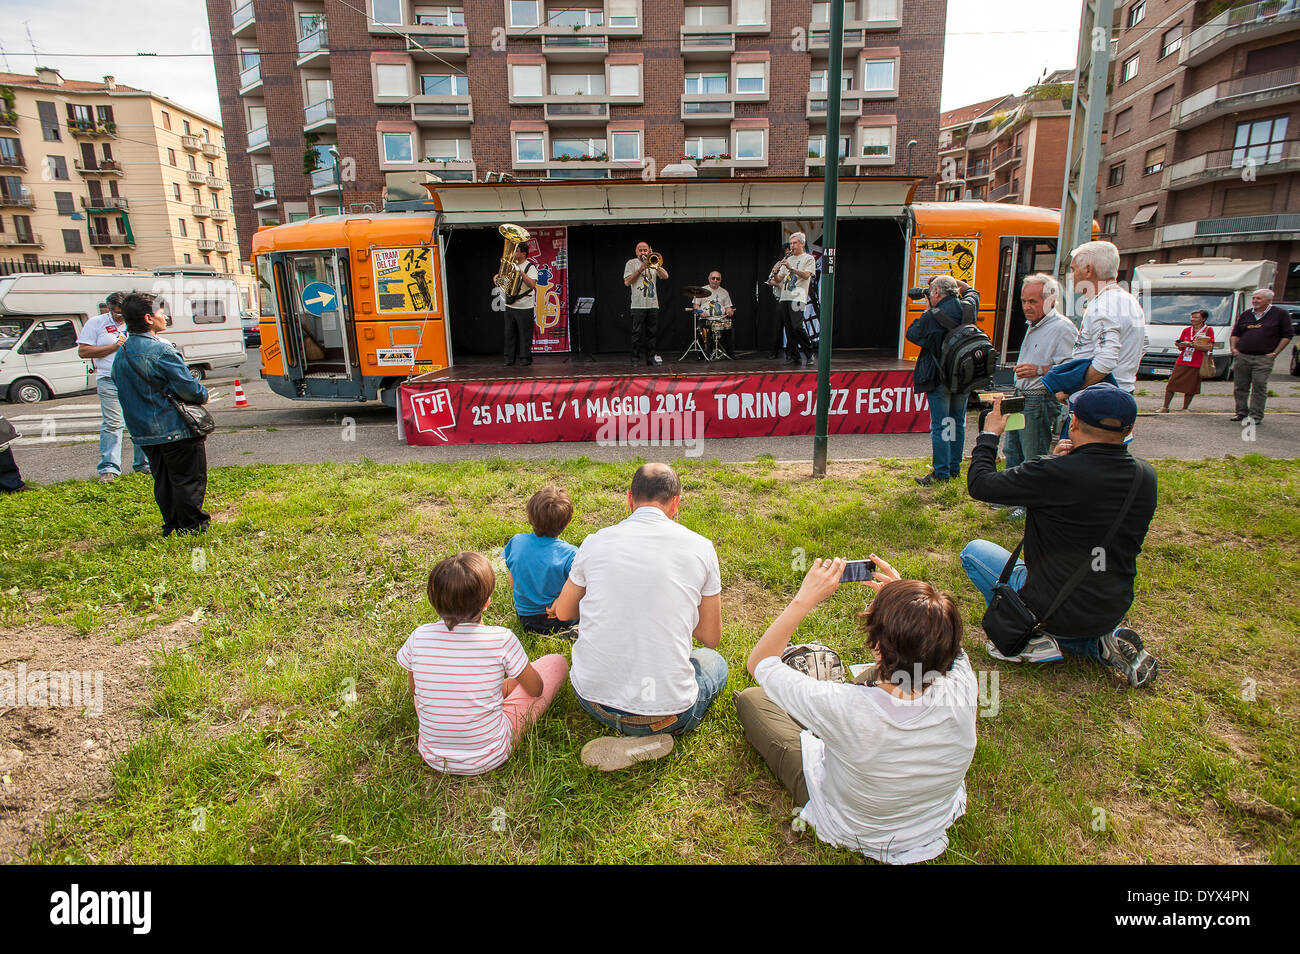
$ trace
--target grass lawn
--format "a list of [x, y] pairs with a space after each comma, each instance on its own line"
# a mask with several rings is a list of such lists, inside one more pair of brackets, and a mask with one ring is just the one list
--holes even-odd
[[[437, 557], [468, 548], [498, 554], [507, 536], [526, 528], [522, 504], [545, 481], [566, 486], [578, 511], [564, 538], [574, 541], [622, 517], [631, 466], [570, 462], [248, 467], [212, 471], [207, 499], [215, 521], [205, 538], [161, 540], [149, 480], [131, 476], [111, 485], [75, 481], [0, 500], [0, 649], [0, 670], [13, 669], [25, 646], [50, 643], [134, 670], [137, 682], [109, 680], [104, 706], [136, 724], [120, 751], [99, 764], [105, 782], [95, 798], [68, 799], [23, 853], [42, 862], [855, 862], [863, 859], [790, 829], [791, 801], [744, 740], [730, 692], [751, 684], [742, 664], [752, 643], [799, 585], [798, 557], [883, 555], [908, 576], [925, 578], [957, 595], [968, 627], [966, 649], [990, 692], [997, 673], [996, 713], [980, 719], [966, 815], [954, 825], [944, 862], [1300, 862], [1300, 599], [1300, 464], [1248, 458], [1160, 464], [1160, 505], [1142, 557], [1131, 624], [1143, 634], [1163, 668], [1153, 691], [1130, 691], [1109, 671], [1077, 660], [1030, 670], [990, 659], [978, 623], [983, 608], [956, 555], [975, 536], [1013, 546], [1019, 528], [954, 485], [920, 491], [911, 482], [915, 461], [833, 465], [826, 481], [766, 460], [748, 465], [684, 462], [682, 522], [716, 542], [724, 575], [722, 652], [732, 669], [730, 684], [699, 730], [681, 739], [668, 759], [603, 776], [578, 762], [579, 748], [603, 731], [580, 709], [569, 687], [503, 768], [474, 780], [441, 776], [425, 767], [415, 749], [416, 718], [395, 652], [413, 628], [434, 618], [423, 594], [427, 572]], [[868, 658], [852, 619], [866, 591], [845, 587], [809, 619], [799, 636], [828, 643], [852, 663]], [[0, 708], [0, 750], [41, 747], [17, 728], [21, 710]], [[509, 588], [501, 575], [487, 623], [514, 624]], [[568, 644], [517, 632], [531, 656], [568, 649]], [[86, 735], [96, 720], [73, 715], [61, 731]]]

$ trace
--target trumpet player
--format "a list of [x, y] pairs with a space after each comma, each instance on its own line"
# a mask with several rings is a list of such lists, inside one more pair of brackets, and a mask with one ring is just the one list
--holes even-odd
[[[514, 366], [517, 359], [520, 366], [528, 366], [532, 364], [531, 348], [536, 319], [536, 291], [538, 284], [538, 274], [536, 266], [528, 260], [528, 243], [520, 243], [514, 250], [514, 264], [521, 277], [521, 296], [514, 299], [504, 298], [504, 366]], [[494, 286], [502, 276], [498, 274], [493, 277]]]
[[652, 366], [663, 362], [656, 352], [656, 337], [659, 302], [657, 294], [657, 280], [670, 277], [662, 263], [662, 256], [653, 255], [647, 242], [639, 242], [635, 248], [635, 256], [625, 264], [624, 283], [631, 289], [632, 343], [632, 364], [636, 365], [644, 355], [645, 364]]
[[816, 259], [805, 251], [806, 236], [800, 231], [791, 235], [788, 254], [773, 268], [768, 281], [778, 292], [778, 316], [785, 333], [787, 364], [812, 365], [815, 359], [804, 328], [805, 312], [809, 297], [809, 283], [816, 269]]

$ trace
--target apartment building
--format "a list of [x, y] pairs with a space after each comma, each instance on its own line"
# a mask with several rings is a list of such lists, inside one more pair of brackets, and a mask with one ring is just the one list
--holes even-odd
[[38, 69], [35, 75], [0, 73], [0, 258], [36, 268], [45, 263], [75, 263], [81, 266], [144, 269], [190, 263], [229, 273], [240, 272], [237, 235], [220, 124], [156, 94], [116, 83], [111, 75], [96, 83], [65, 78], [55, 69]]
[[1232, 5], [1182, 0], [1129, 0], [1117, 10], [1117, 42], [1103, 156], [1097, 217], [1103, 231], [1122, 251], [1122, 275], [1129, 276], [1134, 265], [1210, 255], [1278, 262], [1275, 294], [1287, 300], [1300, 300], [1300, 256], [1296, 252], [1300, 226], [1300, 4], [1292, 0], [1266, 0]]
[[942, 113], [939, 132], [937, 198], [942, 201], [978, 199], [1059, 209], [1065, 174], [1073, 84], [1073, 70], [1059, 70], [1018, 96], [1012, 94]]
[[838, 147], [842, 170], [856, 174], [903, 174], [911, 153], [918, 171], [931, 169], [936, 142], [946, 0], [846, 0], [842, 112], [839, 130], [826, 128], [830, 3], [787, 0], [484, 0], [429, 4], [415, 0], [207, 0], [223, 118], [232, 145], [231, 172], [241, 232], [249, 236], [258, 225], [383, 204], [388, 176], [482, 181], [490, 175], [560, 179], [651, 176], [668, 164], [688, 162], [704, 177], [821, 175], [829, 148]]

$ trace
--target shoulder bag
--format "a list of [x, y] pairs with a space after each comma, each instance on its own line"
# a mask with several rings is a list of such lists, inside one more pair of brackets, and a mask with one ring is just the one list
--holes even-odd
[[[1198, 369], [1199, 377], [1204, 380], [1211, 379], [1215, 377], [1217, 370], [1215, 362], [1212, 351], [1198, 352], [1202, 355], [1202, 359]], [[1193, 335], [1188, 344], [1195, 342], [1197, 336]]]
[[[182, 401], [165, 388], [163, 394], [178, 413], [193, 437], [206, 437], [214, 431], [216, 426], [215, 421], [205, 406]], [[144, 380], [149, 380], [123, 346], [120, 350], [136, 373]]]
[[[1022, 599], [1019, 592], [1011, 587], [1008, 582], [1024, 544], [1024, 537], [1006, 562], [994, 588], [993, 597], [982, 619], [982, 627], [999, 652], [1007, 656], [1018, 656], [1032, 638], [1042, 635], [1042, 622], [1052, 616], [1089, 571], [1091, 559], [1086, 560], [1060, 590], [1047, 612], [1040, 619]], [[1130, 509], [1140, 487], [1151, 469], [1151, 465], [1135, 458], [1137, 470], [1125, 501], [1101, 544], [1103, 551], [1109, 547]]]

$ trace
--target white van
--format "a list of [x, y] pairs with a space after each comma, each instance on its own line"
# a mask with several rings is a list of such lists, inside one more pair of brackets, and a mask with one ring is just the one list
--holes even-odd
[[1133, 272], [1132, 291], [1141, 301], [1146, 323], [1146, 344], [1138, 373], [1167, 378], [1171, 374], [1179, 351], [1176, 342], [1183, 329], [1190, 325], [1190, 311], [1206, 309], [1215, 341], [1213, 352], [1217, 377], [1229, 376], [1232, 363], [1228, 339], [1237, 316], [1250, 307], [1251, 293], [1261, 287], [1273, 287], [1277, 264], [1270, 261], [1245, 261], [1227, 258], [1191, 258], [1168, 264], [1149, 264], [1137, 266]]
[[33, 403], [95, 388], [94, 362], [78, 357], [76, 339], [86, 321], [100, 313], [99, 305], [110, 293], [139, 291], [161, 296], [167, 304], [168, 328], [161, 336], [172, 341], [197, 379], [216, 369], [241, 366], [246, 359], [237, 286], [233, 280], [203, 273], [159, 270], [151, 274], [108, 274], [100, 275], [23, 273], [0, 277], [0, 397], [15, 403]]

